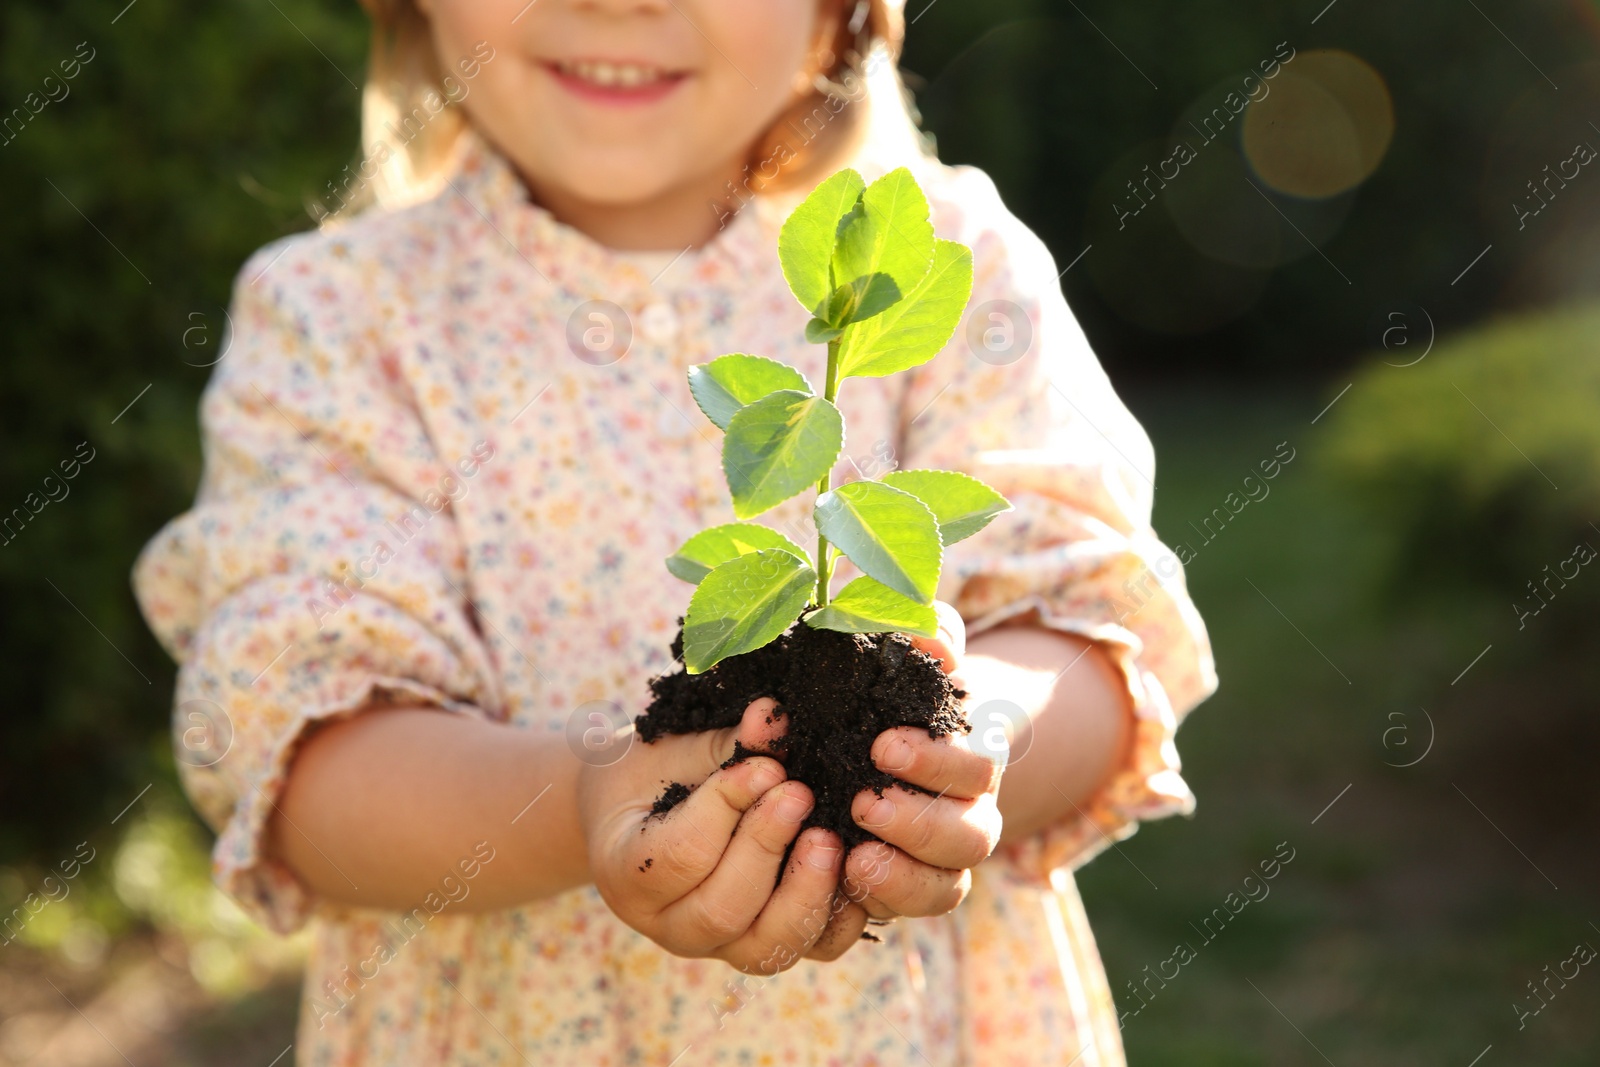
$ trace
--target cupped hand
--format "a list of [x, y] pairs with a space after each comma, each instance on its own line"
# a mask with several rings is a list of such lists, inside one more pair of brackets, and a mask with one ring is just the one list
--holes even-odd
[[[865, 911], [836, 896], [841, 876], [842, 846], [837, 834], [816, 827], [799, 833], [813, 806], [813, 794], [804, 784], [787, 780], [783, 764], [768, 756], [754, 756], [723, 768], [738, 741], [747, 748], [765, 752], [784, 727], [770, 699], [751, 703], [738, 728], [667, 737], [634, 747], [620, 762], [604, 767], [585, 767], [579, 777], [579, 803], [595, 885], [617, 917], [677, 956], [719, 958], [749, 973], [775, 974], [805, 957], [832, 959], [851, 948], [865, 923]], [[661, 816], [651, 816], [652, 801], [673, 781], [691, 787], [690, 795]], [[784, 871], [784, 852], [795, 842]]]
[[[882, 795], [866, 789], [853, 798], [852, 815], [858, 825], [881, 839], [854, 847], [845, 861], [844, 884], [848, 897], [873, 919], [936, 915], [954, 910], [971, 888], [971, 869], [990, 855], [1000, 838], [1002, 822], [997, 802], [1003, 767], [969, 747], [965, 734], [930, 739], [925, 728], [899, 726], [876, 737], [871, 752], [876, 767], [928, 793], [897, 787], [886, 788]], [[935, 604], [941, 621], [937, 638], [913, 637], [913, 644], [935, 658], [958, 687], [965, 646], [964, 624], [953, 608], [942, 602]]]

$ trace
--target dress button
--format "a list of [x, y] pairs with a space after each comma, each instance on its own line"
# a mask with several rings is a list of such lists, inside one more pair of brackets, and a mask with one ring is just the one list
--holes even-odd
[[664, 346], [670, 343], [677, 337], [681, 324], [677, 313], [670, 304], [658, 301], [645, 306], [640, 313], [640, 328], [647, 340], [658, 346]]

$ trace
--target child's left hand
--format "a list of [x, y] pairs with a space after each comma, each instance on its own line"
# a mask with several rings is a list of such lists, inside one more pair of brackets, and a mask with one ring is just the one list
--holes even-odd
[[[1002, 822], [997, 799], [1003, 768], [969, 747], [965, 734], [931, 739], [924, 728], [900, 727], [880, 733], [871, 750], [876, 767], [937, 795], [929, 796], [893, 786], [880, 796], [869, 789], [858, 794], [852, 806], [856, 823], [882, 840], [856, 846], [845, 860], [845, 890], [873, 919], [937, 915], [952, 911], [971, 889], [971, 868], [988, 857], [1000, 839]], [[956, 683], [965, 646], [964, 625], [952, 606], [939, 602], [940, 630], [938, 638], [913, 638], [913, 644], [936, 658]]]

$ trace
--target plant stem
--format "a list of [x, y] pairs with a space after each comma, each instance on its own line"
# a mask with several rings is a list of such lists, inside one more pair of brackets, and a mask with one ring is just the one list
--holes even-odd
[[[817, 584], [815, 598], [817, 607], [824, 607], [829, 603], [831, 581], [833, 568], [832, 551], [830, 544], [819, 530], [816, 558]], [[824, 398], [830, 403], [836, 403], [838, 385], [838, 365], [839, 343], [836, 339], [828, 343]], [[817, 485], [818, 498], [830, 490], [831, 470], [824, 472]]]

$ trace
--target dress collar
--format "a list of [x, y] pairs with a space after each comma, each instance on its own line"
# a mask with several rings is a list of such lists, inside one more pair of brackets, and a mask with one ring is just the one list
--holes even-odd
[[541, 274], [556, 284], [578, 293], [604, 293], [621, 285], [667, 296], [688, 289], [710, 285], [730, 288], [749, 284], [752, 274], [776, 266], [776, 234], [781, 223], [771, 202], [757, 196], [702, 247], [689, 247], [663, 270], [657, 257], [613, 249], [554, 217], [548, 210], [532, 202], [520, 177], [505, 156], [472, 130], [463, 133], [451, 186]]

